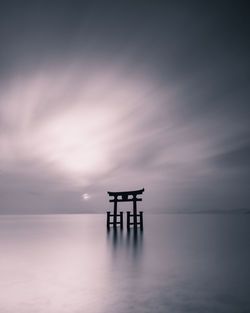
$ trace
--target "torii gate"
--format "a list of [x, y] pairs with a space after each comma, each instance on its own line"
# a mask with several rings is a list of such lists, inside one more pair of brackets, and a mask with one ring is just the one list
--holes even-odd
[[[119, 223], [122, 229], [123, 225], [123, 212], [117, 213], [117, 203], [120, 202], [133, 202], [133, 213], [132, 215], [130, 211], [127, 211], [127, 227], [129, 230], [130, 226], [130, 225], [134, 225], [134, 228], [137, 228], [137, 225], [140, 225], [140, 228], [143, 229], [143, 213], [141, 210], [138, 215], [137, 212], [137, 201], [142, 201], [142, 198], [137, 198], [137, 194], [138, 196], [144, 192], [144, 188], [142, 189], [133, 191], [111, 192], [107, 192], [109, 196], [114, 197], [108, 201], [114, 203], [114, 210], [112, 215], [110, 211], [107, 211], [107, 225], [108, 229], [112, 224], [115, 228]], [[111, 223], [110, 217], [113, 217], [113, 221]], [[134, 217], [132, 221], [130, 221], [130, 217]], [[137, 218], [139, 217], [139, 221], [137, 221], [138, 219]], [[119, 220], [118, 222], [118, 218], [119, 216]]]

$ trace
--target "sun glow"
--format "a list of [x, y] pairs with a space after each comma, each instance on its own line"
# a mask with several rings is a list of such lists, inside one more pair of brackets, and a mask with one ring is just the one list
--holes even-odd
[[61, 169], [69, 172], [83, 174], [92, 174], [96, 172], [100, 173], [101, 172], [109, 167], [109, 155], [108, 146], [105, 144], [107, 140], [103, 133], [104, 129], [108, 127], [109, 119], [107, 115], [104, 119], [104, 111], [101, 119], [92, 112], [84, 112], [87, 110], [72, 110], [72, 112], [67, 112], [44, 125], [40, 134], [40, 152], [52, 162], [57, 164]]
[[0, 101], [7, 104], [3, 112], [5, 120], [10, 130], [9, 139], [13, 137], [14, 140], [2, 141], [1, 146], [3, 153], [1, 157], [15, 162], [19, 158], [40, 160], [49, 166], [51, 170], [61, 173], [77, 184], [82, 185], [89, 182], [90, 178], [104, 175], [117, 166], [118, 156], [123, 157], [120, 152], [121, 147], [125, 147], [129, 138], [134, 138], [135, 117], [134, 113], [138, 109], [137, 100], [145, 95], [147, 89], [147, 84], [143, 85], [142, 79], [126, 79], [114, 69], [104, 69], [100, 66], [97, 72], [88, 73], [72, 67], [52, 71], [48, 70], [28, 75], [25, 80], [19, 79], [2, 93]]

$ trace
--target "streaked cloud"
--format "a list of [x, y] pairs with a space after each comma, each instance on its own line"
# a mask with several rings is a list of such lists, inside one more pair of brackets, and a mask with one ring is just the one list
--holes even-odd
[[[10, 18], [2, 20], [1, 41], [5, 43], [0, 62], [3, 66], [0, 90], [0, 150], [1, 172], [0, 176], [1, 212], [71, 212], [102, 211], [105, 204], [107, 190], [131, 189], [145, 187], [145, 209], [152, 211], [184, 210], [235, 209], [249, 204], [247, 193], [249, 165], [249, 143], [247, 70], [245, 64], [247, 52], [243, 38], [236, 47], [237, 36], [233, 34], [230, 41], [220, 23], [224, 13], [220, 10], [211, 17], [200, 18], [206, 11], [201, 7], [180, 7], [160, 4], [137, 6], [115, 4], [113, 14], [102, 6], [74, 7], [63, 1], [61, 11], [57, 12], [57, 7], [31, 6], [24, 10], [18, 7], [5, 12]], [[92, 195], [89, 201], [81, 201], [84, 194]], [[8, 20], [15, 21], [10, 29]], [[76, 16], [65, 21], [64, 16]], [[206, 12], [213, 12], [209, 5]], [[125, 17], [131, 17], [130, 24]], [[43, 15], [46, 21], [40, 20]]]

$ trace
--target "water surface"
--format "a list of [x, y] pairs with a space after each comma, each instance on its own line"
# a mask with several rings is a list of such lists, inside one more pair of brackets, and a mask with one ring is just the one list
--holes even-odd
[[226, 313], [236, 312], [243, 313], [250, 312], [250, 273], [249, 269], [250, 259], [249, 243], [250, 239], [250, 215], [149, 215], [145, 214], [145, 224], [144, 231], [106, 230], [104, 215], [54, 215], [0, 216], [0, 312], [7, 313], [124, 313], [128, 312], [147, 313], [217, 312]]

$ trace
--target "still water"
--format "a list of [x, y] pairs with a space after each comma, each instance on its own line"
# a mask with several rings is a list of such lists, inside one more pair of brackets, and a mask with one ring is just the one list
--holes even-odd
[[250, 215], [183, 215], [145, 215], [145, 226], [143, 232], [112, 230], [107, 232], [104, 215], [68, 215], [0, 216], [0, 313], [125, 313], [129, 312], [144, 313], [169, 313], [202, 312], [245, 313], [250, 312]]

